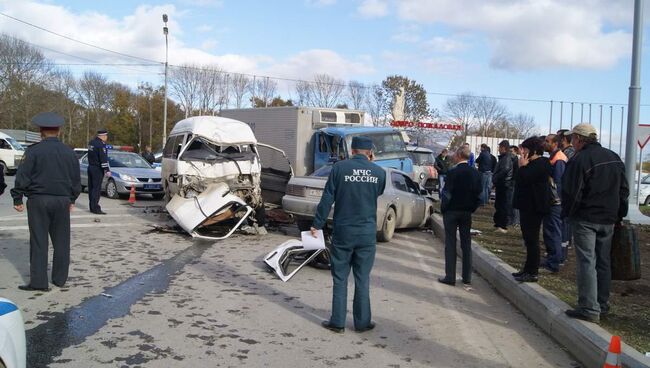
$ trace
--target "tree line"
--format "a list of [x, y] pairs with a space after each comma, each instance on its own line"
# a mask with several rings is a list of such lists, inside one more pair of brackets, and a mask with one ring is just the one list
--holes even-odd
[[[284, 81], [294, 87], [288, 91], [289, 98], [280, 96], [278, 82], [275, 78], [229, 73], [215, 65], [184, 64], [170, 67], [168, 79], [168, 131], [182, 118], [199, 115], [217, 115], [222, 109], [233, 108], [288, 106], [308, 106], [332, 108], [348, 108], [366, 111], [374, 126], [386, 126], [393, 120], [392, 111], [396, 95], [404, 91], [404, 119], [411, 121], [448, 121], [463, 125], [466, 129], [456, 135], [459, 142], [468, 134], [491, 136], [521, 137], [532, 133], [535, 128], [534, 118], [525, 114], [513, 114], [498, 100], [473, 95], [468, 93], [448, 99], [440, 110], [429, 105], [425, 88], [414, 80], [400, 75], [389, 76], [378, 84], [367, 84], [357, 81], [345, 81], [326, 74], [315, 74], [312, 81]], [[70, 70], [56, 66], [39, 49], [24, 41], [3, 33], [0, 37], [0, 128], [34, 130], [30, 123], [31, 117], [41, 111], [55, 111], [64, 116], [66, 122], [61, 134], [62, 140], [71, 146], [83, 148], [98, 128], [109, 128], [111, 144], [135, 146], [139, 151], [147, 144], [158, 150], [162, 145], [164, 87], [141, 82], [136, 88], [112, 81], [97, 71], [87, 71], [76, 77]], [[440, 138], [440, 132], [414, 128], [408, 133], [420, 142], [427, 143]]]

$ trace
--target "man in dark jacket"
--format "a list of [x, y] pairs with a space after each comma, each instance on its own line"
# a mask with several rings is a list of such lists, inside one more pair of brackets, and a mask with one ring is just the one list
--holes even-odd
[[369, 277], [374, 261], [376, 249], [376, 226], [377, 199], [384, 191], [386, 176], [385, 170], [372, 162], [372, 139], [365, 137], [354, 137], [351, 144], [353, 158], [334, 163], [329, 176], [321, 199], [317, 207], [311, 234], [324, 227], [333, 204], [335, 204], [333, 219], [333, 235], [330, 253], [331, 270], [333, 281], [332, 313], [330, 320], [322, 322], [322, 326], [337, 333], [344, 333], [347, 305], [347, 294], [348, 276], [352, 267], [355, 280], [355, 289], [353, 305], [353, 312], [355, 331], [362, 332], [373, 329], [376, 325], [371, 320], [371, 311], [369, 293]]
[[570, 317], [598, 323], [601, 315], [609, 313], [609, 298], [611, 283], [611, 268], [610, 261], [611, 243], [614, 230], [614, 224], [627, 215], [629, 188], [625, 175], [625, 167], [619, 156], [610, 150], [603, 147], [597, 142], [597, 130], [588, 123], [581, 123], [572, 128], [572, 143], [576, 150], [575, 155], [569, 161], [562, 182], [562, 214], [570, 218], [577, 258], [578, 307], [565, 312]]
[[502, 233], [507, 233], [507, 227], [510, 221], [509, 217], [512, 212], [512, 204], [514, 184], [513, 158], [509, 151], [510, 143], [506, 140], [499, 142], [499, 157], [496, 169], [493, 174], [492, 181], [495, 187], [495, 212], [493, 218], [496, 231]]
[[448, 171], [447, 184], [441, 194], [441, 210], [445, 232], [445, 276], [438, 279], [439, 282], [450, 285], [455, 285], [456, 277], [456, 232], [459, 231], [462, 254], [462, 282], [466, 285], [470, 285], [472, 268], [471, 255], [471, 238], [470, 234], [472, 213], [477, 209], [481, 201], [482, 186], [481, 177], [475, 168], [469, 166], [468, 162], [470, 154], [469, 147], [463, 146], [456, 152], [455, 159], [457, 165]]
[[492, 171], [495, 166], [492, 160], [492, 156], [490, 153], [490, 149], [484, 142], [481, 146], [480, 153], [476, 161], [478, 166], [478, 170], [481, 175], [481, 184], [482, 188], [481, 205], [487, 205], [489, 201], [491, 186], [492, 188]]
[[108, 137], [108, 130], [102, 129], [97, 131], [97, 136], [89, 142], [87, 155], [88, 163], [87, 171], [88, 183], [89, 211], [95, 214], [105, 215], [106, 213], [101, 208], [99, 204], [101, 193], [101, 188], [104, 176], [111, 176], [106, 145]]
[[450, 160], [447, 155], [448, 151], [446, 148], [441, 151], [441, 153], [436, 157], [434, 166], [438, 173], [439, 183], [439, 190], [441, 193], [444, 186], [445, 180], [448, 170], [450, 166]]
[[572, 144], [572, 136], [569, 130], [565, 129], [562, 129], [557, 131], [558, 136], [560, 141], [560, 148], [567, 158], [567, 159], [571, 159], [575, 153], [575, 149]]
[[32, 123], [40, 127], [42, 141], [29, 147], [25, 152], [24, 159], [16, 174], [15, 185], [11, 192], [15, 210], [19, 212], [24, 212], [23, 197], [28, 197], [27, 213], [30, 237], [30, 282], [26, 285], [20, 285], [19, 289], [29, 291], [47, 291], [49, 286], [47, 273], [48, 259], [48, 235], [53, 243], [52, 283], [60, 287], [64, 286], [68, 277], [70, 254], [70, 213], [81, 190], [79, 162], [76, 157], [73, 150], [58, 140], [59, 128], [65, 122], [62, 117], [54, 113], [41, 113], [32, 118]]

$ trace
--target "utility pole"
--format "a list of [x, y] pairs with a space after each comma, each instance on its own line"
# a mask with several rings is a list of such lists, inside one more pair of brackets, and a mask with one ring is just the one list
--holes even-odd
[[637, 127], [639, 123], [640, 93], [641, 89], [640, 82], [642, 43], [643, 21], [643, 0], [635, 0], [634, 13], [633, 38], [633, 43], [631, 73], [631, 80], [629, 90], [626, 143], [625, 160], [626, 177], [630, 188], [628, 219], [632, 221], [638, 218], [642, 219], [640, 211], [638, 209], [638, 200], [634, 190], [636, 163]]
[[162, 18], [164, 23], [163, 31], [165, 38], [165, 58], [164, 81], [164, 100], [163, 123], [162, 144], [162, 148], [164, 148], [166, 142], [167, 136], [167, 105], [168, 83], [168, 29], [167, 24], [168, 18], [167, 14], [163, 14]]

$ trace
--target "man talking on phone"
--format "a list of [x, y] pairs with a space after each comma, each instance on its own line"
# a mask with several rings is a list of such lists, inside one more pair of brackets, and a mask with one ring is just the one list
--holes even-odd
[[353, 305], [354, 328], [358, 333], [372, 330], [375, 326], [371, 319], [371, 313], [369, 293], [369, 276], [375, 259], [377, 224], [376, 226], [377, 199], [384, 191], [386, 175], [382, 168], [373, 163], [373, 144], [370, 138], [359, 136], [353, 138], [351, 145], [353, 158], [338, 162], [333, 165], [317, 210], [311, 231], [313, 235], [325, 226], [332, 205], [336, 203], [333, 218], [333, 234], [330, 255], [331, 270], [333, 281], [332, 313], [330, 320], [321, 322], [323, 327], [337, 333], [344, 333], [347, 310], [347, 288], [349, 272], [352, 268], [355, 281], [355, 289]]

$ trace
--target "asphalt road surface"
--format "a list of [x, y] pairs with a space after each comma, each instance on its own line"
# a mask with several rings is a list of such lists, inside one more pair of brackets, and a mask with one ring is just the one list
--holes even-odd
[[[226, 240], [212, 243], [197, 242], [182, 234], [151, 231], [153, 226], [170, 223], [169, 216], [159, 211], [161, 202], [139, 198], [135, 209], [124, 201], [102, 198], [101, 203], [108, 216], [97, 216], [88, 212], [87, 196], [82, 195], [72, 216], [72, 260], [68, 285], [45, 293], [21, 292], [16, 287], [28, 281], [28, 234], [26, 216], [12, 210], [9, 194], [0, 197], [0, 295], [16, 302], [23, 310], [28, 346], [28, 361], [31, 367], [239, 367], [331, 367], [579, 367], [571, 357], [475, 274], [472, 290], [439, 284], [435, 281], [444, 267], [442, 244], [428, 232], [421, 230], [399, 232], [391, 243], [379, 243], [371, 283], [371, 297], [375, 330], [361, 334], [354, 332], [350, 314], [344, 335], [335, 334], [322, 328], [319, 322], [328, 318], [331, 298], [331, 278], [328, 271], [306, 267], [285, 284], [266, 269], [261, 257], [291, 236], [272, 231], [267, 236], [249, 236], [237, 234]], [[14, 179], [8, 178], [10, 189]]]

